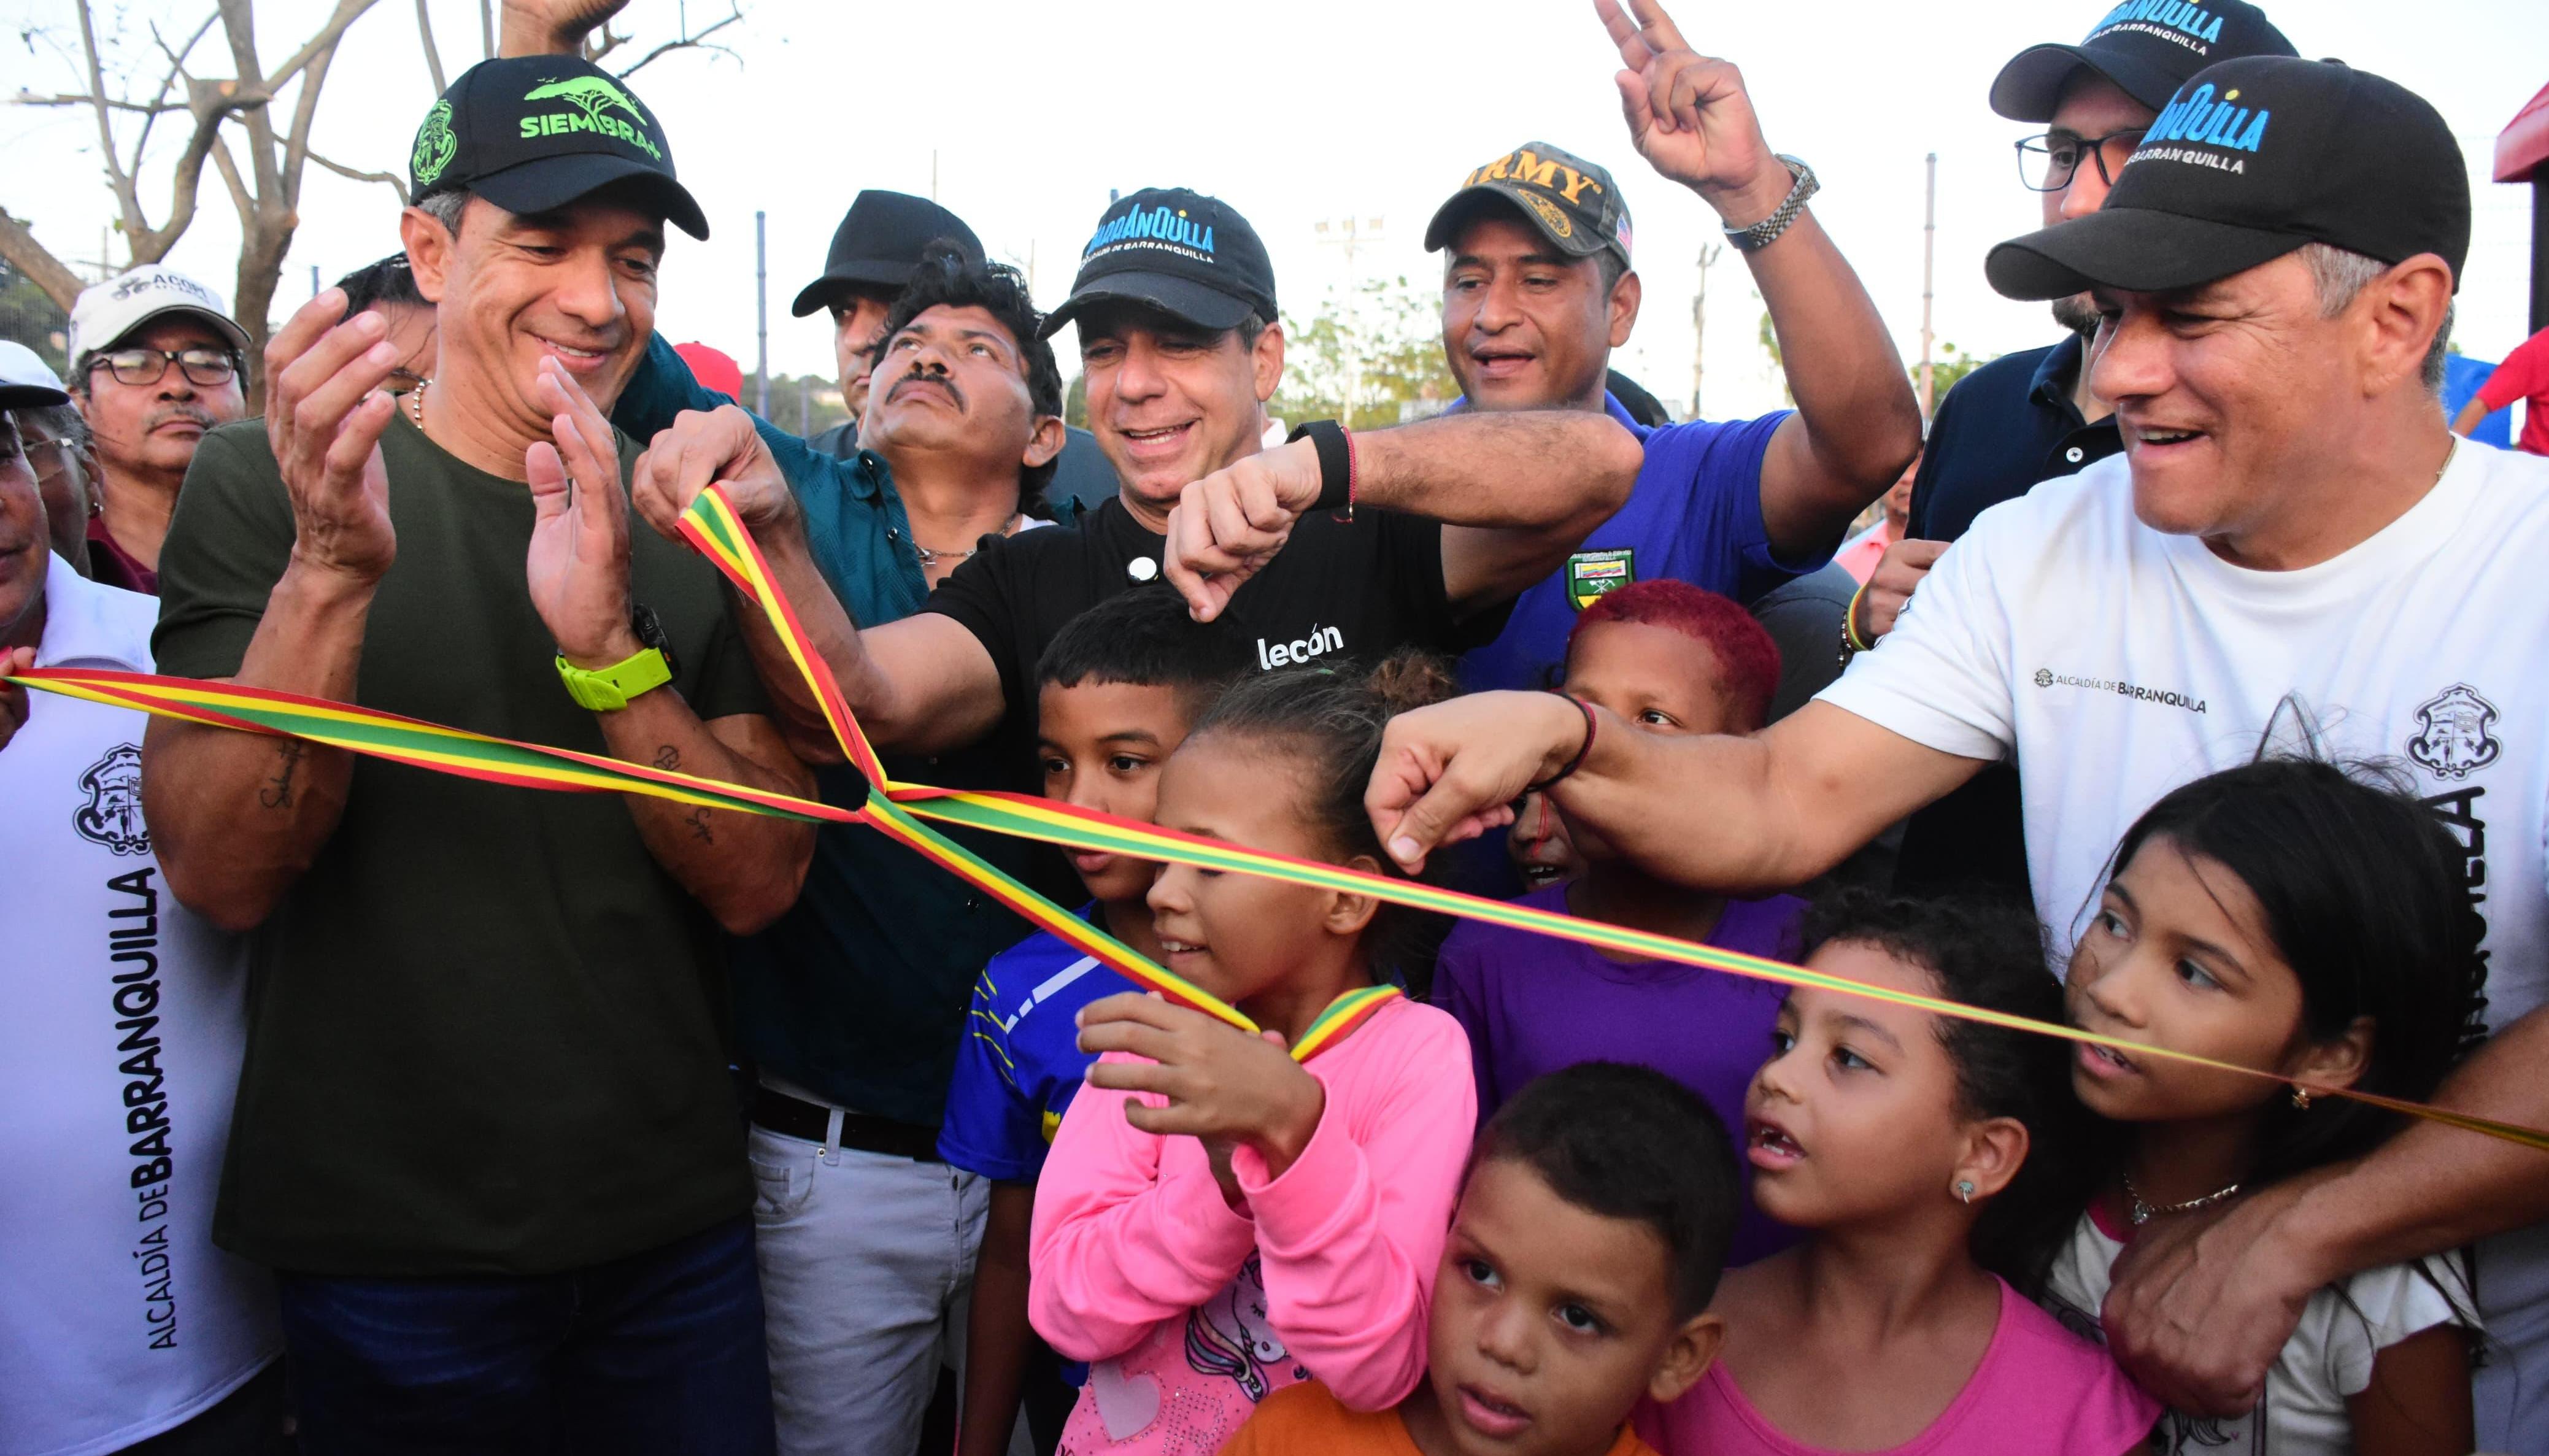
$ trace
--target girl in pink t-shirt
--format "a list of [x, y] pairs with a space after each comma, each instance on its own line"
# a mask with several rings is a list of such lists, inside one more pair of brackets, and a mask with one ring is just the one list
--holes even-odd
[[[1170, 864], [1149, 896], [1169, 967], [1270, 1029], [1260, 1040], [1192, 1010], [1134, 993], [1092, 1002], [1081, 1015], [1083, 1049], [1103, 1053], [1062, 1123], [1038, 1186], [1031, 1232], [1030, 1320], [1055, 1349], [1091, 1367], [1062, 1439], [1063, 1452], [1213, 1453], [1272, 1391], [1313, 1377], [1355, 1410], [1385, 1410], [1412, 1391], [1427, 1367], [1425, 1317], [1476, 1113], [1465, 1036], [1447, 1013], [1396, 997], [1304, 1064], [1286, 1052], [1339, 998], [1369, 989], [1391, 960], [1398, 917], [1370, 897]], [[1272, 672], [1239, 683], [1207, 712], [1161, 772], [1158, 823], [1265, 851], [1380, 871], [1387, 864], [1360, 804], [1390, 710], [1439, 691], [1445, 681], [1392, 662], [1369, 682], [1321, 668]]]
[[[2054, 1155], [2075, 1143], [2080, 1115], [2068, 1089], [2068, 1043], [1836, 992], [1803, 986], [1791, 990], [1747, 1100], [1745, 1144], [1761, 1210], [1810, 1233], [1803, 1244], [1727, 1274], [1712, 1307], [1729, 1326], [1720, 1361], [1678, 1402], [1641, 1413], [1640, 1432], [1668, 1456], [1816, 1456], [1842, 1451], [1911, 1456], [2116, 1456], [2142, 1449], [2160, 1410], [2094, 1345], [2067, 1331], [2030, 1302], [2067, 1233], [2080, 1182], [2072, 1161]], [[2032, 917], [2012, 906], [1844, 892], [1811, 910], [1802, 928], [1810, 967], [1869, 984], [2057, 1022], [2062, 1002]]]

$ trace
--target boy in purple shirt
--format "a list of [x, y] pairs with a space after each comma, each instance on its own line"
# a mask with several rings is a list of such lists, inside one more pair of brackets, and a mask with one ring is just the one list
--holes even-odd
[[[1781, 994], [1775, 985], [1696, 967], [1611, 957], [1589, 947], [1473, 921], [1455, 928], [1439, 956], [1433, 995], [1469, 1033], [1481, 1121], [1524, 1085], [1549, 1071], [1594, 1059], [1642, 1064], [1660, 1070], [1704, 1098], [1730, 1126], [1740, 1126], [1747, 1085], [1766, 1056]], [[1607, 708], [1643, 731], [1666, 734], [1746, 733], [1761, 727], [1779, 677], [1778, 653], [1765, 631], [1736, 602], [1679, 581], [1647, 581], [1601, 595], [1580, 614], [1566, 643], [1564, 693]], [[1519, 903], [1766, 956], [1786, 957], [1805, 902], [1786, 894], [1747, 900], [1705, 895], [1654, 880], [1613, 856], [1597, 835], [1566, 824], [1584, 867], [1581, 877], [1532, 891]], [[1784, 1246], [1793, 1237], [1749, 1208], [1748, 1196], [1732, 1253], [1738, 1264]]]

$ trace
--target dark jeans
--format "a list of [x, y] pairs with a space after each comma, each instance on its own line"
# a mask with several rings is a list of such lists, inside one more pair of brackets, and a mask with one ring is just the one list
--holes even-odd
[[361, 1279], [280, 1274], [282, 1320], [299, 1411], [301, 1448], [309, 1456], [548, 1456], [552, 1453], [665, 1453], [674, 1456], [770, 1456], [776, 1446], [751, 1220], [738, 1218], [664, 1246], [596, 1267], [551, 1276], [433, 1279]]

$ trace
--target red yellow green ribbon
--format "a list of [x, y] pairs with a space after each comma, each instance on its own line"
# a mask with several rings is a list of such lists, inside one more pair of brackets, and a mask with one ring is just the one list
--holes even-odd
[[[1259, 1029], [1245, 1014], [1038, 894], [921, 821], [932, 819], [1068, 847], [1202, 865], [1357, 894], [1628, 954], [1791, 985], [1826, 989], [1917, 1010], [2295, 1085], [2549, 1151], [2549, 1132], [2350, 1089], [2301, 1084], [2273, 1072], [1845, 978], [1772, 959], [1325, 864], [1262, 852], [1037, 798], [901, 783], [891, 778], [723, 491], [711, 486], [680, 520], [683, 533], [759, 606], [802, 675], [844, 752], [870, 782], [864, 805], [850, 809], [603, 757], [491, 737], [326, 700], [227, 683], [121, 673], [43, 669], [4, 680], [43, 690], [241, 731], [293, 736], [436, 772], [527, 787], [644, 794], [713, 808], [822, 822], [867, 824], [983, 890], [1023, 919], [1148, 988], [1253, 1034]], [[1349, 993], [1327, 1008], [1290, 1050], [1303, 1061], [1334, 1046], [1399, 991], [1375, 985]]]

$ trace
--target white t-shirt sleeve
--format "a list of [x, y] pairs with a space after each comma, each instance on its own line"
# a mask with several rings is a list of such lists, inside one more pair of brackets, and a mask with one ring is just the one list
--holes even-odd
[[1889, 633], [1873, 651], [1860, 654], [1841, 677], [1817, 697], [1927, 747], [1965, 758], [1995, 761], [2004, 757], [2015, 738], [2011, 611], [1991, 569], [1992, 558], [2009, 532], [1992, 530], [1994, 512], [1988, 512], [1969, 535], [1941, 555]]
[[2456, 1257], [2444, 1256], [2369, 1270], [2344, 1282], [2342, 1299], [2321, 1296], [2313, 1300], [2305, 1324], [2321, 1323], [2321, 1357], [2328, 1386], [2345, 1398], [2362, 1393], [2370, 1384], [2375, 1360], [2381, 1351], [2436, 1325], [2474, 1323], [2475, 1305]]

